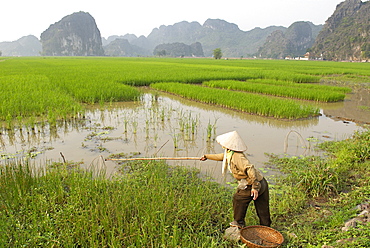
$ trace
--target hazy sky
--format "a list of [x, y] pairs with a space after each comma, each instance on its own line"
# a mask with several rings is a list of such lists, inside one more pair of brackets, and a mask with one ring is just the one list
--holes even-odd
[[31, 34], [39, 38], [42, 32], [65, 16], [80, 11], [89, 12], [94, 18], [103, 38], [112, 35], [123, 35], [129, 33], [148, 36], [153, 29], [163, 25], [172, 25], [180, 21], [198, 22], [202, 25], [208, 18], [215, 19], [221, 19], [238, 25], [241, 30], [248, 31], [256, 27], [264, 28], [274, 25], [287, 27], [297, 21], [310, 21], [316, 24], [323, 24], [333, 13], [337, 5], [345, 0], [229, 0], [225, 1], [203, 0], [185, 0], [181, 1], [169, 0], [106, 0], [102, 1], [88, 0], [65, 0], [56, 2], [48, 0], [4, 0], [1, 5], [0, 20], [0, 41], [12, 41]]

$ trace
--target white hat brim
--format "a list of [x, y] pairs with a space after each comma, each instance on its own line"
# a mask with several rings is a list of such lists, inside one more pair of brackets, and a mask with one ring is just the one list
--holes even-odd
[[245, 151], [247, 150], [247, 146], [246, 145], [240, 136], [236, 131], [232, 131], [218, 136], [216, 137], [216, 141], [222, 146], [230, 150], [237, 151]]

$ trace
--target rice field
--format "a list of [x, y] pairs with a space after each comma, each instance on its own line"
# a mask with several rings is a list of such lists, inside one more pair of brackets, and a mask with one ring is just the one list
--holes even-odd
[[304, 84], [278, 80], [267, 80], [259, 79], [257, 80], [238, 81], [232, 80], [216, 80], [204, 82], [203, 85], [210, 87], [217, 88], [232, 90], [244, 91], [252, 93], [259, 93], [263, 94], [283, 97], [317, 101], [326, 102], [332, 102], [343, 101], [346, 95], [344, 95], [352, 90], [346, 87], [334, 87], [323, 85]]
[[227, 90], [210, 88], [194, 85], [175, 83], [158, 83], [150, 85], [152, 88], [176, 94], [186, 98], [203, 102], [217, 105], [234, 109], [249, 113], [268, 117], [272, 117], [286, 119], [294, 119], [311, 117], [319, 115], [319, 109], [309, 105], [300, 105], [292, 100], [284, 99], [275, 99], [268, 96], [264, 96], [241, 92], [235, 92]]
[[[1, 107], [0, 112], [0, 121], [6, 122], [8, 126], [17, 121], [21, 123], [26, 119], [36, 119], [40, 121], [46, 121], [81, 116], [86, 106], [98, 103], [102, 105], [123, 101], [136, 101], [141, 95], [140, 86], [148, 86], [155, 83], [167, 83], [200, 84], [232, 90], [245, 91], [256, 94], [265, 94], [269, 96], [278, 96], [282, 98], [293, 98], [325, 102], [342, 101], [349, 88], [320, 84], [322, 78], [331, 76], [360, 77], [366, 81], [370, 76], [368, 64], [307, 61], [234, 60], [189, 59], [163, 58], [120, 58], [98, 57], [26, 57], [6, 58], [0, 64], [0, 85], [2, 89], [0, 96]], [[210, 104], [218, 104], [242, 110], [250, 113], [278, 118], [297, 118], [290, 114], [270, 114], [274, 112], [281, 112], [281, 110], [267, 110], [263, 109], [247, 110], [259, 107], [233, 107], [229, 104], [215, 103]], [[316, 115], [317, 111], [312, 106], [309, 114], [297, 114], [298, 118]], [[234, 97], [241, 94], [237, 92], [228, 92]], [[292, 107], [297, 105], [293, 102], [288, 102]], [[241, 85], [250, 87], [242, 89]], [[300, 107], [306, 111], [307, 107]]]
[[[167, 138], [158, 137], [161, 132], [172, 135], [174, 149], [172, 153], [202, 150], [195, 145], [193, 137], [198, 135], [207, 149], [213, 149], [212, 142], [206, 143], [224, 128], [202, 116], [195, 115], [191, 108], [186, 111], [173, 108], [169, 102], [162, 102], [153, 94], [149, 104], [143, 104], [143, 92], [139, 86], [146, 86], [175, 93], [190, 99], [258, 115], [276, 118], [293, 119], [317, 116], [319, 111], [312, 101], [342, 101], [340, 97], [327, 100], [308, 99], [298, 95], [301, 90], [316, 95], [320, 92], [343, 94], [348, 93], [348, 88], [322, 84], [323, 77], [361, 78], [367, 83], [370, 76], [369, 64], [301, 61], [231, 60], [187, 59], [66, 57], [39, 57], [35, 58], [5, 58], [0, 64], [0, 125], [5, 125], [9, 129], [4, 132], [0, 129], [0, 145], [4, 136], [9, 135], [9, 141], [19, 134], [25, 133], [25, 139], [20, 143], [8, 143], [16, 148], [21, 147], [32, 158], [42, 151], [32, 147], [32, 139], [56, 146], [57, 154], [62, 150], [68, 160], [75, 155], [79, 159], [111, 152], [110, 147], [118, 147], [122, 150], [127, 149], [127, 133], [134, 133], [131, 143], [138, 142], [145, 152], [152, 154], [163, 148]], [[1, 200], [0, 229], [9, 231], [0, 233], [0, 244], [10, 247], [161, 247], [224, 247], [239, 246], [226, 241], [222, 236], [231, 218], [231, 189], [201, 178], [197, 170], [188, 170], [183, 167], [169, 167], [162, 162], [122, 164], [118, 168], [122, 174], [107, 179], [104, 169], [100, 171], [92, 166], [87, 170], [81, 170], [76, 162], [59, 163], [48, 161], [45, 169], [35, 171], [32, 163], [27, 160], [0, 166]], [[296, 189], [297, 184], [290, 190], [288, 183], [272, 189], [271, 208], [274, 213], [274, 224], [292, 242], [328, 244], [329, 237], [333, 244], [336, 240], [332, 230], [340, 230], [337, 215], [329, 216], [336, 224], [327, 229], [328, 218], [324, 218], [319, 230], [330, 230], [319, 235], [311, 235], [317, 224], [301, 227], [293, 216], [302, 219], [302, 211], [306, 205], [306, 195]], [[137, 108], [125, 109], [123, 113], [114, 110], [105, 113], [105, 107], [93, 114], [100, 117], [82, 120], [88, 125], [85, 129], [78, 124], [88, 106], [102, 106], [121, 101], [139, 101], [141, 112]], [[52, 125], [40, 125], [38, 129], [18, 128], [13, 132], [14, 125], [32, 125], [36, 122], [54, 122], [59, 119], [68, 119], [54, 124], [61, 130], [39, 131]], [[263, 140], [263, 149], [267, 151], [276, 144], [271, 141], [277, 137], [260, 137], [264, 131], [255, 130], [255, 140]], [[89, 133], [82, 140], [63, 136], [76, 121], [76, 132]], [[311, 123], [319, 118], [311, 118], [309, 123], [300, 123], [297, 127], [328, 135]], [[277, 95], [278, 88], [287, 90], [291, 87], [295, 89], [295, 95]], [[271, 125], [257, 121], [250, 125], [243, 121], [238, 128], [243, 129], [260, 125]], [[248, 83], [252, 89], [247, 92], [242, 89], [232, 89], [232, 85]], [[333, 165], [348, 163], [343, 154], [352, 154], [342, 151], [338, 161], [333, 161]], [[295, 166], [302, 169], [303, 176], [322, 176], [321, 170], [314, 175], [305, 172], [306, 166]], [[258, 219], [255, 215], [247, 220], [250, 225], [256, 224]], [[210, 83], [222, 83], [226, 81], [225, 87], [211, 87]], [[145, 139], [136, 139], [136, 132], [145, 134]], [[114, 118], [114, 126], [109, 125], [104, 119]], [[7, 151], [1, 154], [5, 160], [11, 160]], [[276, 130], [285, 128], [286, 121], [281, 122]], [[281, 229], [276, 223], [282, 219], [291, 221], [281, 223]], [[259, 161], [258, 156], [253, 155], [253, 161]], [[348, 208], [354, 207], [343, 199]], [[314, 210], [320, 220], [321, 212]], [[295, 99], [306, 99], [305, 104]], [[338, 231], [338, 237], [342, 238], [343, 232]], [[323, 173], [327, 173], [327, 167], [323, 167]], [[367, 234], [361, 231], [358, 237]], [[299, 238], [290, 236], [294, 232]]]

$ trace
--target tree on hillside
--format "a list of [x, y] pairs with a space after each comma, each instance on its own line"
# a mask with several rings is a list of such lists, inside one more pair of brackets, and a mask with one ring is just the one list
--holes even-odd
[[166, 50], [162, 49], [164, 50], [160, 50], [156, 51], [156, 55], [161, 57], [162, 56], [166, 56], [167, 54]]
[[[369, 59], [370, 57], [370, 43], [365, 43], [361, 46], [362, 58], [367, 59]], [[0, 55], [1, 57], [1, 53], [0, 51]]]
[[213, 50], [213, 57], [216, 59], [221, 59], [222, 55], [222, 52], [220, 48], [217, 48]]

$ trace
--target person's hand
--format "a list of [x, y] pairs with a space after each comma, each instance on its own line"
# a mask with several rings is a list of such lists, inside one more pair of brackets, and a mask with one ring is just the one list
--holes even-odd
[[257, 190], [256, 189], [252, 189], [251, 191], [251, 195], [253, 198], [253, 200], [256, 200], [258, 198], [259, 194]]
[[199, 159], [202, 161], [206, 161], [207, 159], [204, 155]]

